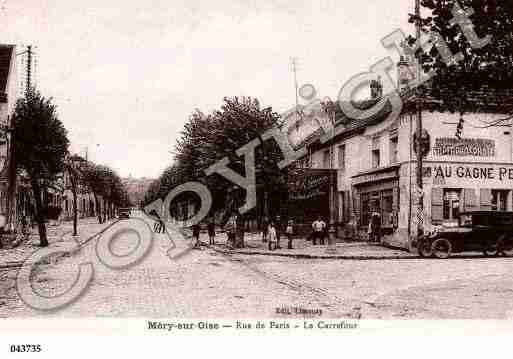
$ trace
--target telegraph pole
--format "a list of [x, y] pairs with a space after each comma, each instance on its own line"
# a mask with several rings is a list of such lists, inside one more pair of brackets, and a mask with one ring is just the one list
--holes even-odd
[[[17, 186], [16, 164], [15, 141], [15, 121], [14, 116], [11, 115], [8, 126], [8, 132], [10, 132], [9, 155], [8, 180], [8, 194], [7, 198], [8, 228], [12, 231], [14, 231], [16, 226], [17, 210], [16, 196]], [[25, 98], [28, 99], [32, 86], [32, 61], [33, 53], [32, 46], [28, 45], [26, 51], [16, 54], [16, 57], [27, 53], [26, 74], [26, 79]]]
[[27, 49], [27, 55], [26, 74], [26, 91], [25, 96], [27, 97], [30, 92], [31, 88], [31, 73], [32, 67], [31, 69], [32, 59], [32, 46], [28, 44]]
[[[420, 47], [416, 54], [417, 60], [416, 65], [416, 110], [417, 114], [416, 119], [416, 151], [417, 159], [416, 178], [418, 194], [417, 219], [417, 237], [423, 234], [423, 202], [424, 198], [423, 187], [423, 159], [422, 130], [422, 104], [420, 84], [421, 68], [421, 58]], [[417, 44], [420, 44], [421, 31], [420, 0], [415, 0], [416, 38]]]

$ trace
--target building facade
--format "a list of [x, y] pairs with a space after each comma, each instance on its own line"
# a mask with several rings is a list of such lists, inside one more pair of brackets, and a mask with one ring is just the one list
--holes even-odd
[[14, 215], [13, 208], [14, 198], [9, 198], [9, 167], [11, 135], [13, 133], [7, 130], [11, 126], [10, 117], [14, 111], [17, 97], [16, 92], [16, 47], [13, 45], [4, 45], [0, 44], [0, 135], [0, 214], [6, 218], [10, 215]]
[[[463, 114], [446, 112], [438, 109], [434, 101], [431, 105], [428, 99], [424, 99], [425, 109], [422, 114], [425, 141], [428, 146], [423, 165], [423, 189], [422, 194], [416, 186], [416, 171], [417, 159], [415, 151], [416, 113], [413, 101], [405, 98], [403, 110], [398, 118], [391, 117], [387, 108], [372, 118], [362, 119], [350, 119], [340, 112], [336, 114], [335, 130], [336, 136], [330, 141], [322, 143], [321, 139], [325, 133], [322, 126], [330, 115], [318, 110], [305, 114], [302, 119], [288, 128], [290, 143], [307, 147], [307, 155], [296, 163], [297, 167], [314, 170], [331, 169], [336, 171], [336, 199], [333, 208], [339, 237], [365, 238], [371, 212], [376, 211], [381, 214], [381, 223], [384, 240], [393, 245], [408, 248], [416, 232], [418, 224], [421, 220], [426, 231], [432, 230], [434, 226], [455, 224], [461, 211], [477, 210], [506, 211], [513, 210], [513, 136], [511, 114], [511, 97], [509, 93], [503, 94], [501, 100], [489, 101], [485, 104], [478, 99], [486, 94], [482, 92], [468, 95], [476, 97], [475, 111], [468, 110]], [[419, 200], [423, 201], [424, 211], [419, 219], [417, 208]], [[460, 122], [464, 125], [460, 137], [455, 136]], [[378, 96], [370, 100], [367, 106], [378, 100], [380, 93], [373, 93]], [[329, 207], [327, 199], [315, 205]]]

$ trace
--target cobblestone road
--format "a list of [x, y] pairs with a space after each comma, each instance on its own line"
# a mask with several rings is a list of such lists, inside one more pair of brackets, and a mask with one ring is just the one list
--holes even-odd
[[[78, 264], [91, 260], [95, 270], [94, 278], [88, 290], [75, 302], [59, 311], [48, 313], [31, 309], [22, 302], [13, 286], [16, 270], [0, 270], [0, 279], [4, 286], [0, 294], [0, 317], [48, 316], [53, 317], [101, 316], [159, 318], [174, 317], [201, 318], [263, 318], [278, 317], [301, 320], [301, 316], [276, 314], [276, 308], [288, 308], [321, 309], [323, 318], [347, 317], [369, 319], [505, 318], [513, 316], [513, 258], [431, 260], [421, 259], [381, 260], [299, 260], [291, 258], [219, 254], [205, 247], [191, 251], [179, 259], [170, 259], [167, 254], [171, 244], [168, 236], [159, 234], [154, 236], [154, 244], [148, 256], [139, 264], [123, 270], [113, 270], [100, 263], [95, 254], [95, 240], [77, 254], [46, 266], [40, 266], [34, 276], [34, 287], [44, 295], [55, 295], [63, 291], [72, 283], [77, 273]], [[126, 235], [113, 244], [113, 252], [119, 255], [129, 252], [137, 241], [136, 236]], [[183, 241], [175, 241], [178, 247], [188, 245]], [[92, 233], [99, 227], [91, 225], [88, 231]]]

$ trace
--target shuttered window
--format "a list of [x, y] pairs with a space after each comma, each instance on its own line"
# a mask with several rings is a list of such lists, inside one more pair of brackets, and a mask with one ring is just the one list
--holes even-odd
[[431, 213], [432, 221], [442, 221], [443, 219], [443, 189], [439, 188], [432, 188], [431, 195]]
[[464, 188], [464, 211], [473, 211], [478, 209], [478, 206], [476, 194], [475, 190], [473, 189], [466, 188], [465, 190]]
[[491, 189], [481, 188], [480, 191], [480, 209], [483, 210], [491, 210], [491, 201], [492, 197], [491, 193]]

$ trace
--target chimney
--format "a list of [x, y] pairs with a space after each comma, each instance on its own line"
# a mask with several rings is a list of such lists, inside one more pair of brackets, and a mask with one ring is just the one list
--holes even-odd
[[397, 63], [398, 78], [397, 76], [398, 82], [398, 88], [399, 92], [409, 88], [409, 83], [415, 79], [414, 71], [411, 63], [405, 56], [401, 56], [398, 65]]

